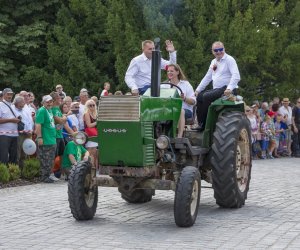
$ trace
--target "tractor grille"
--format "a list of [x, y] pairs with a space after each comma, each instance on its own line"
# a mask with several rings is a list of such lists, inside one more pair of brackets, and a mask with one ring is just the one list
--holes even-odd
[[[144, 166], [150, 166], [154, 165], [155, 161], [154, 145], [153, 144], [149, 144], [144, 146], [145, 147], [144, 149], [145, 155], [144, 162]], [[144, 137], [148, 138], [152, 138], [154, 137], [153, 132], [153, 127], [151, 122], [145, 122], [143, 128], [144, 126]]]
[[109, 96], [105, 97], [101, 97], [99, 102], [98, 115], [97, 120], [100, 121], [139, 121], [140, 119], [140, 101], [138, 96]]

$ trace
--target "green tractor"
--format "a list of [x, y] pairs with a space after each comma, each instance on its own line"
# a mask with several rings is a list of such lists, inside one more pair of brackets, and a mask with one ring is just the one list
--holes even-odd
[[[211, 183], [214, 191], [214, 196], [218, 205], [225, 208], [239, 208], [244, 205], [248, 193], [252, 167], [250, 127], [248, 120], [244, 113], [244, 101], [236, 101], [225, 100], [221, 98], [212, 103], [209, 109], [205, 130], [202, 132], [186, 129], [184, 138], [176, 138], [176, 131], [182, 105], [182, 101], [176, 88], [160, 88], [160, 55], [158, 41], [152, 56], [152, 71], [151, 88], [143, 96], [109, 96], [101, 98], [99, 103], [97, 124], [98, 136], [95, 140], [99, 143], [99, 166], [94, 166], [88, 161], [82, 161], [72, 168], [68, 186], [68, 193], [71, 212], [76, 220], [88, 220], [93, 218], [96, 211], [98, 199], [98, 186], [116, 187], [125, 201], [131, 203], [142, 203], [149, 202], [155, 194], [155, 190], [171, 190], [175, 191], [174, 206], [174, 216], [176, 225], [180, 227], [189, 227], [193, 225], [197, 217], [201, 190], [201, 180]], [[83, 143], [85, 137], [80, 132], [75, 139]]]

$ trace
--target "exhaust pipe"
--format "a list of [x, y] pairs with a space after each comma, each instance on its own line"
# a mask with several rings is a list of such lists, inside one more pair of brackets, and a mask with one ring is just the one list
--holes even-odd
[[155, 38], [154, 41], [155, 48], [152, 52], [152, 57], [151, 80], [151, 96], [154, 97], [158, 97], [160, 96], [160, 92], [161, 72], [161, 61], [160, 42], [160, 38]]

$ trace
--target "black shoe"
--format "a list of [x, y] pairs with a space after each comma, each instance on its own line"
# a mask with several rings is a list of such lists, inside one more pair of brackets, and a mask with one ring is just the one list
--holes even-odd
[[206, 129], [202, 126], [197, 126], [199, 127], [193, 128], [191, 129], [199, 132], [205, 131], [204, 130]]

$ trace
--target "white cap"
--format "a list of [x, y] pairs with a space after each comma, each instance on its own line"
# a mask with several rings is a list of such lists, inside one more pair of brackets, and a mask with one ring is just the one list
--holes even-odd
[[43, 95], [42, 103], [47, 102], [53, 99], [52, 98], [50, 95], [45, 95], [44, 97]]

